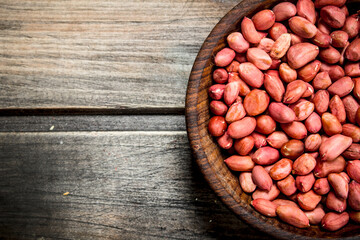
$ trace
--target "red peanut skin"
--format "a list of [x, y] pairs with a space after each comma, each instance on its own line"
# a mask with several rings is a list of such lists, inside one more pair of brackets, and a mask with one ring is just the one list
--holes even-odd
[[270, 191], [269, 190], [271, 189], [273, 183], [271, 178], [270, 176], [262, 166], [258, 165], [252, 169], [252, 179], [256, 186], [261, 189]]
[[251, 135], [254, 139], [254, 145], [256, 149], [258, 149], [267, 145], [266, 136], [262, 134], [255, 132], [254, 131]]
[[250, 153], [254, 146], [254, 142], [255, 142], [253, 137], [251, 136], [246, 136], [246, 137], [239, 139], [236, 140], [234, 144], [234, 147], [236, 151], [239, 155], [244, 156], [248, 155]]
[[268, 53], [270, 52], [275, 42], [273, 42], [275, 41], [269, 38], [262, 38], [258, 46], [256, 47], [261, 49]]
[[267, 108], [269, 104], [270, 100], [269, 96], [267, 94], [264, 90], [254, 89], [248, 94], [246, 96], [244, 100], [244, 107], [246, 111], [249, 116], [255, 116], [260, 114], [264, 112]]
[[309, 220], [303, 211], [299, 208], [291, 206], [285, 205], [286, 206], [281, 206], [277, 207], [276, 212], [276, 213], [280, 218], [282, 220], [287, 223], [299, 228], [306, 228], [310, 226], [309, 221]]
[[259, 149], [255, 151], [254, 155], [252, 156], [252, 160], [256, 163], [262, 165], [268, 165], [272, 164], [278, 160], [280, 156], [279, 153], [279, 151], [274, 148], [266, 146], [265, 147], [259, 148]]
[[277, 122], [282, 123], [290, 123], [294, 121], [296, 117], [294, 111], [285, 105], [281, 103], [277, 103], [274, 102], [270, 103], [269, 108], [268, 108], [270, 116]]
[[293, 162], [289, 159], [283, 158], [275, 163], [273, 167], [271, 168], [269, 173], [270, 177], [274, 180], [281, 180], [285, 178], [291, 173], [292, 167]]
[[295, 180], [293, 176], [292, 175], [288, 175], [286, 178], [277, 182], [277, 186], [281, 192], [282, 193], [287, 196], [293, 195], [297, 190], [295, 183]]
[[238, 121], [231, 123], [228, 127], [228, 132], [231, 137], [235, 139], [239, 139], [245, 137], [249, 135], [255, 130], [256, 126], [256, 122], [255, 118], [251, 117], [246, 117]]
[[[282, 80], [288, 83], [289, 83], [296, 80], [297, 78], [297, 74], [296, 70], [292, 69], [287, 63], [281, 63], [281, 65], [279, 67], [279, 73]], [[282, 101], [280, 100], [282, 99], [278, 100], [276, 101]]]
[[227, 41], [229, 45], [229, 47], [238, 53], [244, 53], [249, 49], [250, 45], [248, 41], [246, 41], [242, 34], [239, 32], [233, 32], [227, 37]]
[[286, 134], [280, 131], [276, 131], [269, 135], [266, 139], [269, 145], [274, 148], [280, 149], [283, 145], [289, 141], [289, 140]]
[[272, 133], [276, 130], [276, 122], [268, 115], [261, 115], [256, 118], [257, 123], [255, 131], [256, 131], [263, 134], [268, 135]]
[[210, 110], [214, 115], [223, 116], [225, 115], [228, 109], [227, 105], [225, 105], [222, 101], [218, 101], [214, 100], [210, 102]]
[[254, 24], [256, 29], [260, 31], [269, 29], [275, 22], [275, 15], [273, 11], [266, 9], [256, 13], [252, 18], [252, 20]]
[[305, 150], [309, 152], [314, 152], [318, 150], [320, 146], [322, 141], [321, 140], [321, 136], [318, 134], [312, 134], [307, 137], [305, 141]]
[[244, 62], [246, 63], [241, 63], [239, 67], [239, 74], [242, 79], [249, 85], [252, 87], [256, 88], [260, 88], [263, 84], [264, 80], [264, 74], [253, 64], [249, 62]]
[[359, 105], [355, 99], [350, 95], [347, 96], [342, 99], [345, 108], [346, 114], [348, 121], [349, 121], [354, 124], [356, 119], [356, 111], [358, 110], [359, 106]]
[[352, 160], [354, 161], [349, 161], [347, 165], [346, 170], [350, 178], [358, 182], [360, 182], [360, 160]]
[[252, 173], [250, 172], [242, 172], [241, 174], [240, 172], [239, 179], [240, 185], [243, 191], [247, 193], [251, 193], [255, 191], [256, 187], [252, 180]]
[[326, 134], [330, 136], [341, 133], [342, 131], [342, 126], [336, 116], [330, 113], [327, 112], [322, 115], [322, 123], [323, 129]]
[[349, 192], [348, 203], [349, 205], [353, 210], [360, 211], [360, 184], [354, 180], [353, 179], [350, 183], [349, 188]]
[[305, 82], [301, 80], [296, 80], [294, 81], [289, 83], [287, 86], [283, 101], [285, 104], [289, 104], [294, 103], [300, 99], [303, 95], [307, 89], [307, 86]]
[[316, 113], [314, 112], [306, 119], [305, 124], [305, 125], [307, 129], [310, 133], [315, 133], [319, 132], [322, 127], [322, 124], [320, 116]]
[[342, 156], [347, 159], [350, 160], [360, 159], [360, 144], [359, 144], [354, 143], [350, 145], [350, 147], [343, 152]]
[[314, 109], [314, 105], [312, 102], [302, 99], [300, 99], [300, 100], [294, 103], [289, 106], [295, 113], [296, 117], [295, 121], [302, 121], [306, 119], [313, 113]]
[[304, 144], [302, 141], [294, 139], [291, 139], [291, 140], [284, 144], [281, 148], [281, 153], [283, 157], [293, 160], [297, 159], [304, 151]]
[[283, 84], [277, 72], [272, 70], [270, 71], [272, 72], [268, 71], [265, 75], [264, 80], [264, 86], [267, 92], [275, 101], [280, 102], [282, 99], [285, 92], [285, 89]]
[[214, 84], [216, 85], [212, 85], [209, 89], [208, 92], [210, 97], [215, 100], [219, 100], [223, 98], [224, 92], [226, 85], [224, 84]]
[[319, 149], [320, 157], [321, 161], [331, 161], [333, 160], [343, 153], [352, 143], [352, 139], [349, 137], [339, 134], [335, 134], [337, 135], [332, 136], [322, 143]]
[[273, 9], [272, 9], [275, 15], [275, 19], [277, 22], [286, 20], [296, 15], [297, 11], [297, 9], [295, 5], [289, 2], [281, 2], [273, 7]]
[[[347, 63], [346, 63], [344, 68], [345, 70], [345, 75], [352, 77], [360, 77], [360, 64], [359, 62], [353, 63], [354, 62], [349, 62]], [[357, 99], [360, 99], [357, 97], [356, 95]], [[356, 86], [356, 83], [355, 84]]]
[[316, 8], [321, 8], [327, 5], [333, 5], [339, 7], [343, 6], [345, 4], [346, 0], [315, 0], [314, 4]]
[[317, 194], [312, 190], [310, 190], [310, 191], [302, 193], [298, 193], [297, 196], [297, 201], [300, 207], [304, 210], [309, 211], [314, 210], [321, 200], [322, 196]]
[[302, 175], [306, 175], [310, 173], [315, 167], [316, 165], [316, 161], [314, 157], [307, 153], [305, 153], [295, 160], [294, 164], [293, 165], [293, 174]]
[[271, 201], [277, 198], [280, 193], [279, 189], [277, 188], [275, 184], [274, 183], [269, 191], [260, 189], [256, 189], [254, 193], [253, 191], [252, 197], [254, 200], [257, 199], [261, 198], [266, 199]]
[[217, 83], [222, 84], [227, 82], [228, 78], [228, 74], [226, 70], [222, 68], [220, 68], [216, 69], [213, 73], [213, 80]]
[[330, 95], [329, 95], [328, 91], [324, 90], [320, 90], [316, 92], [313, 99], [313, 104], [314, 102], [316, 112], [321, 115], [327, 111], [329, 104], [330, 99]]
[[335, 211], [340, 213], [345, 211], [347, 206], [347, 202], [346, 199], [343, 199], [337, 196], [336, 195], [333, 191], [330, 191], [327, 196], [326, 201], [326, 205], [328, 209]]
[[320, 12], [320, 16], [323, 21], [331, 27], [334, 28], [339, 28], [343, 27], [346, 19], [346, 16], [344, 12], [339, 8], [335, 6], [333, 6], [329, 5], [331, 6], [326, 6], [321, 9]]
[[328, 212], [324, 217], [321, 222], [321, 226], [326, 229], [330, 231], [334, 231], [338, 230], [347, 224], [349, 220], [349, 214], [346, 212], [339, 214], [331, 212]]
[[250, 18], [244, 17], [241, 23], [241, 28], [242, 34], [246, 40], [250, 43], [254, 44], [258, 44], [263, 37], [256, 29], [254, 24]]
[[347, 17], [343, 27], [342, 30], [346, 32], [349, 36], [350, 39], [353, 38], [359, 34], [358, 20], [358, 16], [357, 18], [355, 13], [354, 15]]
[[339, 122], [343, 124], [346, 120], [346, 113], [344, 105], [342, 101], [338, 95], [334, 95], [336, 96], [332, 97], [329, 103], [329, 107], [331, 112], [339, 121]]
[[335, 82], [327, 89], [328, 91], [331, 95], [338, 95], [339, 97], [343, 97], [347, 95], [353, 90], [354, 86], [354, 84], [350, 77], [346, 77], [348, 76], [341, 78]]
[[322, 207], [321, 206], [317, 206], [314, 210], [310, 211], [306, 211], [304, 212], [307, 217], [308, 217], [310, 224], [316, 225], [320, 223], [321, 223], [322, 218], [325, 216], [325, 213]]
[[332, 83], [331, 79], [328, 73], [329, 72], [321, 72], [317, 74], [313, 80], [313, 83], [312, 83], [315, 90], [324, 90], [328, 88]]
[[248, 61], [254, 64], [258, 69], [263, 70], [268, 70], [270, 67], [272, 63], [272, 60], [268, 54], [263, 50], [259, 48], [248, 48], [246, 56]]
[[290, 47], [287, 53], [287, 57], [288, 63], [292, 68], [297, 69], [302, 67], [316, 58], [319, 53], [319, 47], [310, 43], [300, 43]]
[[297, 15], [298, 15], [305, 18], [313, 24], [315, 24], [316, 21], [316, 17], [315, 6], [312, 0], [298, 0], [296, 5], [297, 11]]
[[233, 145], [233, 140], [227, 132], [225, 132], [222, 136], [217, 138], [217, 142], [221, 148], [226, 149], [230, 149]]
[[276, 217], [276, 209], [277, 205], [270, 201], [266, 199], [259, 198], [252, 201], [251, 204], [257, 211], [264, 215], [268, 217]]
[[312, 38], [316, 35], [317, 31], [317, 29], [315, 25], [305, 18], [303, 17], [298, 16], [294, 16], [288, 21], [290, 29], [296, 34], [301, 37], [306, 38]]
[[224, 102], [229, 106], [234, 102], [239, 95], [240, 89], [240, 83], [237, 81], [233, 81], [235, 82], [229, 82], [226, 86], [224, 90]]
[[224, 160], [224, 161], [231, 170], [236, 171], [251, 171], [254, 167], [255, 165], [250, 156], [240, 156], [234, 155], [230, 157]]
[[341, 78], [345, 76], [345, 74], [344, 70], [341, 66], [337, 65], [328, 65], [327, 63], [323, 62], [322, 62], [320, 67], [320, 71], [324, 71], [328, 72], [330, 77], [333, 82], [336, 81]]
[[301, 122], [293, 121], [295, 122], [285, 124], [281, 124], [281, 127], [286, 134], [292, 138], [300, 140], [305, 138], [307, 135], [307, 130], [304, 124]]
[[360, 77], [356, 78], [353, 79], [354, 83], [354, 87], [353, 92], [354, 97], [358, 100], [360, 100]]
[[331, 161], [322, 161], [318, 160], [314, 170], [314, 175], [317, 177], [322, 178], [326, 177], [331, 173], [338, 173], [342, 172], [345, 168], [346, 167], [346, 163], [345, 159], [341, 156], [340, 156], [335, 159]]
[[226, 67], [226, 70], [229, 72], [233, 72], [237, 73], [238, 72], [238, 68], [240, 64], [238, 61], [234, 60]]
[[341, 56], [340, 52], [331, 46], [328, 47], [320, 50], [319, 55], [320, 59], [321, 59], [327, 63], [332, 64], [334, 64], [340, 61]]
[[332, 40], [331, 38], [332, 37], [327, 34], [322, 32], [323, 31], [317, 30], [317, 32], [316, 34], [311, 40], [313, 43], [320, 47], [325, 48], [329, 47]]
[[232, 62], [235, 57], [235, 51], [229, 48], [225, 48], [221, 50], [216, 54], [214, 61], [216, 66], [220, 67], [224, 67], [228, 65]]
[[319, 60], [315, 60], [310, 63], [299, 69], [297, 70], [299, 78], [303, 80], [303, 81], [310, 82], [317, 74], [321, 68], [322, 65], [320, 61]]
[[315, 182], [315, 178], [312, 172], [308, 174], [303, 176], [297, 176], [296, 179], [295, 183], [298, 190], [302, 192], [306, 192], [310, 191], [313, 186]]
[[270, 36], [275, 42], [282, 34], [287, 33], [287, 29], [286, 26], [278, 22], [277, 22], [270, 28], [269, 33]]
[[360, 128], [357, 126], [353, 124], [344, 124], [342, 127], [342, 134], [346, 136], [351, 137], [353, 141], [353, 143], [358, 143], [360, 140]]
[[345, 52], [345, 56], [348, 60], [353, 61], [355, 62], [360, 60], [360, 39], [358, 38], [354, 40], [353, 40], [348, 47]]
[[288, 205], [296, 207], [299, 207], [296, 203], [290, 200], [282, 199], [278, 198], [280, 199], [276, 199], [272, 201], [275, 205], [276, 203], [277, 208], [279, 206], [284, 206]]
[[226, 122], [225, 121], [224, 117], [220, 116], [213, 116], [209, 121], [208, 126], [208, 130], [211, 135], [215, 137], [219, 137], [221, 136], [225, 133], [227, 126]]
[[337, 30], [338, 31], [334, 31], [330, 34], [332, 41], [331, 45], [337, 48], [343, 48], [345, 47], [347, 42], [348, 42], [349, 36], [345, 31]]
[[339, 197], [343, 199], [345, 199], [348, 197], [349, 187], [347, 180], [339, 174], [337, 173], [332, 173], [328, 175], [328, 180], [330, 184], [334, 190], [335, 194]]
[[246, 115], [246, 113], [243, 104], [240, 102], [234, 102], [230, 107], [227, 113], [226, 114], [225, 119], [228, 124], [229, 124], [236, 121], [243, 119]]
[[328, 181], [327, 178], [320, 178], [316, 180], [314, 184], [313, 189], [316, 193], [320, 195], [324, 195], [328, 193], [330, 190], [330, 186]]

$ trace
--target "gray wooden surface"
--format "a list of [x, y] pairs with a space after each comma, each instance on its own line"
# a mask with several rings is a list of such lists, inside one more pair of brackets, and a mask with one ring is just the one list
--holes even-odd
[[56, 1], [40, 0], [25, 1], [15, 0], [0, 0], [0, 239], [266, 239], [267, 236], [243, 223], [219, 201], [204, 179], [193, 160], [187, 139], [184, 114], [185, 95], [188, 78], [193, 62], [202, 43], [218, 20], [238, 2], [233, 0], [152, 0], [146, 1], [104, 0], [60, 0]]

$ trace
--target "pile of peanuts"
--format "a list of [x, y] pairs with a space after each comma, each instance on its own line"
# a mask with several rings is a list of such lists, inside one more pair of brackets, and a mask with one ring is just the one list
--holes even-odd
[[228, 168], [239, 174], [240, 185], [243, 191], [252, 195], [251, 205], [260, 213], [269, 217], [278, 217], [283, 221], [299, 228], [305, 228], [313, 224], [330, 231], [335, 231], [343, 227], [351, 220], [355, 223], [360, 223], [360, 104], [360, 42], [359, 33], [360, 29], [359, 12], [350, 16], [344, 0], [298, 0], [295, 4], [283, 1], [272, 8], [257, 12], [251, 19], [245, 16], [242, 20], [240, 32], [234, 32], [227, 36], [227, 46], [218, 52], [214, 58], [213, 84], [209, 89], [211, 118], [208, 124], [208, 130], [220, 147], [227, 150], [230, 156], [224, 160]]

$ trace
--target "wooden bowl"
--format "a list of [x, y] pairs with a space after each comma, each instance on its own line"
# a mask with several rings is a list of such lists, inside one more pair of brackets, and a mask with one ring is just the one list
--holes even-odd
[[[207, 90], [212, 85], [213, 58], [215, 54], [226, 45], [226, 36], [232, 32], [240, 30], [240, 24], [243, 16], [251, 16], [258, 11], [266, 8], [270, 8], [280, 1], [272, 0], [260, 1], [262, 0], [244, 0], [226, 14], [214, 28], [203, 44], [194, 64], [190, 77], [187, 90], [186, 103], [186, 121], [189, 140], [197, 163], [211, 187], [226, 205], [241, 219], [250, 225], [279, 239], [310, 239], [319, 238], [348, 239], [360, 239], [360, 226], [350, 223], [345, 227], [335, 232], [326, 231], [316, 226], [312, 226], [306, 229], [300, 229], [289, 225], [275, 218], [271, 218], [265, 217], [257, 212], [250, 206], [251, 196], [242, 192], [237, 175], [231, 172], [224, 163], [225, 155], [221, 150], [208, 132], [207, 127], [208, 121], [210, 117], [209, 108], [209, 99]], [[358, 7], [359, 0], [349, 2], [348, 6], [354, 6], [348, 10], [354, 9], [355, 3]]]

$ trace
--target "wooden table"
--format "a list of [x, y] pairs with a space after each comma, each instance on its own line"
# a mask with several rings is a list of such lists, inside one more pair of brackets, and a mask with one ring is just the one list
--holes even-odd
[[184, 114], [185, 97], [188, 78], [193, 62], [202, 43], [213, 27], [225, 13], [237, 4], [237, 0], [129, 0], [31, 0], [0, 0], [0, 157], [1, 161], [0, 200], [0, 238], [9, 239], [240, 239], [267, 239], [265, 235], [243, 223], [220, 202], [203, 178], [192, 158], [187, 138]]

